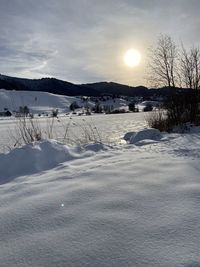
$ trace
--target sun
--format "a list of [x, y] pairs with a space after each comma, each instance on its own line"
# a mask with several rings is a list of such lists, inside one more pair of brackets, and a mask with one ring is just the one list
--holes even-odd
[[131, 68], [136, 66], [140, 64], [141, 60], [141, 55], [139, 51], [135, 49], [129, 49], [129, 51], [128, 49], [124, 55], [124, 62], [128, 67], [132, 67]]

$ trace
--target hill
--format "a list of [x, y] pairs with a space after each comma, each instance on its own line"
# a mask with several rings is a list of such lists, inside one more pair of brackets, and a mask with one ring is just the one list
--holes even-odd
[[0, 89], [12, 90], [29, 91], [40, 91], [63, 95], [74, 96], [91, 96], [112, 95], [118, 95], [129, 96], [133, 97], [136, 96], [140, 96], [146, 98], [153, 96], [166, 96], [172, 94], [175, 90], [181, 91], [185, 89], [174, 88], [170, 88], [166, 87], [157, 89], [148, 89], [147, 87], [141, 86], [134, 87], [113, 82], [102, 82], [82, 84], [74, 84], [70, 82], [65, 81], [53, 78], [31, 79], [13, 77], [2, 75], [0, 73]]
[[[27, 106], [32, 114], [44, 114], [46, 115], [52, 113], [52, 110], [58, 109], [59, 114], [62, 113], [71, 112], [70, 107], [71, 103], [75, 103], [76, 107], [79, 111], [85, 108], [89, 108], [92, 109], [95, 105], [95, 99], [85, 99], [85, 97], [73, 96], [69, 96], [47, 93], [49, 92], [31, 91], [24, 91], [10, 90], [0, 89], [0, 112], [7, 110], [11, 112], [18, 112], [21, 107]], [[102, 101], [100, 97], [99, 103], [103, 106], [108, 106], [113, 109], [127, 109], [129, 103], [130, 102], [120, 98], [114, 99], [110, 98]]]
[[45, 92], [33, 91], [21, 91], [11, 90], [13, 91], [8, 90], [0, 89], [0, 111], [7, 109], [12, 112], [15, 111], [19, 111], [19, 107], [22, 106], [28, 106], [31, 113], [35, 113], [39, 114], [44, 113], [49, 113], [54, 109], [58, 109], [61, 113], [70, 111], [69, 110], [69, 105], [75, 101], [78, 103], [82, 101], [76, 97], [70, 96], [58, 95]]
[[74, 96], [78, 95], [93, 96], [97, 96], [98, 94], [99, 93], [95, 91], [95, 89], [84, 87], [68, 82], [60, 80], [53, 78], [31, 79], [19, 78], [0, 75], [0, 89], [14, 90], [41, 91], [46, 92], [63, 95]]
[[103, 82], [84, 84], [75, 84], [65, 81], [60, 80], [53, 78], [31, 79], [20, 78], [7, 76], [3, 75], [0, 75], [0, 89], [12, 90], [35, 91], [40, 91], [63, 95], [74, 96], [80, 95], [91, 96], [99, 96], [105, 94], [115, 95], [136, 96], [148, 96], [149, 92], [148, 88], [141, 86], [137, 87], [133, 87], [125, 85], [112, 82]]
[[93, 83], [85, 84], [86, 87], [95, 89], [97, 91], [102, 94], [122, 95], [129, 96], [148, 96], [149, 94], [149, 89], [143, 86], [133, 87], [126, 85], [121, 84], [113, 82], [99, 82], [97, 83]]

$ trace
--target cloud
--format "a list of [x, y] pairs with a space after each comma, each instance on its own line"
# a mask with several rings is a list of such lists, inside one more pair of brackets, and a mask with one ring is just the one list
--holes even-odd
[[[129, 84], [140, 84], [144, 83], [144, 76], [146, 60], [146, 50], [156, 39], [159, 33], [169, 33], [174, 39], [181, 40], [189, 46], [194, 43], [198, 44], [200, 40], [198, 33], [198, 26], [200, 22], [198, 11], [200, 7], [200, 2], [197, 0], [176, 0], [172, 2], [160, 0], [123, 0], [109, 0], [105, 1], [97, 0], [60, 0], [56, 1], [52, 0], [44, 1], [46, 0], [17, 0], [13, 1], [1, 0], [0, 19], [0, 57], [1, 63], [0, 72], [6, 74], [30, 77], [35, 78], [45, 76], [52, 76], [76, 82], [91, 82], [101, 80], [113, 80]], [[138, 67], [132, 70], [125, 67], [122, 62], [122, 58], [124, 51], [132, 46], [142, 51], [143, 59], [142, 64]]]

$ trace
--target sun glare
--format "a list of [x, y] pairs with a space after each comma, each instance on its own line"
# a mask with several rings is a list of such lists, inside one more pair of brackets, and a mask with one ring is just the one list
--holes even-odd
[[132, 67], [131, 68], [136, 66], [139, 65], [139, 64], [141, 60], [141, 55], [139, 51], [135, 49], [131, 49], [127, 51], [126, 52], [124, 55], [124, 62], [128, 67]]

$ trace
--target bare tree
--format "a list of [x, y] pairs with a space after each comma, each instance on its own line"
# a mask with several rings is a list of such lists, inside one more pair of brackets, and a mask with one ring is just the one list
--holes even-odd
[[194, 67], [193, 73], [194, 71], [193, 80], [193, 89], [199, 89], [200, 85], [200, 51], [198, 47], [195, 47], [191, 49], [191, 53], [193, 61], [193, 69]]
[[197, 89], [200, 87], [200, 51], [198, 47], [194, 47], [187, 51], [186, 50], [182, 44], [182, 55], [180, 61], [180, 69], [182, 78], [184, 83], [184, 85], [186, 88]]
[[177, 70], [177, 63], [178, 53], [176, 45], [170, 36], [166, 35], [160, 35], [157, 41], [157, 43], [156, 47], [152, 47], [150, 50], [150, 56], [149, 54], [150, 59], [149, 64], [149, 72], [148, 79], [150, 80], [151, 84], [158, 86], [164, 86], [175, 87], [178, 79]]

